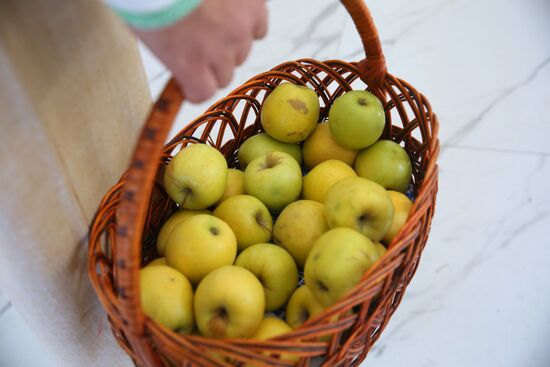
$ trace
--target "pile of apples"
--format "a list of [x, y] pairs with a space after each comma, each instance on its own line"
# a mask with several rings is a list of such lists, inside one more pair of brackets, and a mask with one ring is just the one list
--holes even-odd
[[[182, 333], [193, 333], [215, 338], [246, 338], [267, 339], [290, 331], [343, 298], [360, 280], [364, 274], [386, 251], [386, 247], [406, 222], [412, 203], [405, 194], [411, 185], [412, 167], [408, 154], [398, 143], [380, 139], [385, 123], [383, 104], [369, 91], [350, 91], [338, 97], [331, 106], [328, 121], [319, 123], [319, 98], [312, 89], [285, 82], [276, 87], [264, 101], [261, 112], [261, 122], [265, 132], [253, 136], [244, 141], [238, 152], [239, 169], [229, 168], [226, 159], [216, 148], [203, 144], [191, 144], [177, 153], [166, 168], [164, 179], [166, 192], [181, 207], [163, 225], [157, 239], [159, 257], [140, 270], [141, 303], [145, 314], [162, 325]], [[300, 286], [301, 273], [306, 284]]]

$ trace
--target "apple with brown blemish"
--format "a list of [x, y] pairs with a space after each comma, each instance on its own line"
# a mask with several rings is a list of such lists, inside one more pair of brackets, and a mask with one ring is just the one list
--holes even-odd
[[269, 135], [275, 139], [285, 143], [297, 143], [303, 141], [315, 130], [319, 117], [319, 99], [315, 92], [310, 88], [289, 83], [282, 83], [273, 90], [264, 101], [261, 112], [261, 122], [264, 129]]

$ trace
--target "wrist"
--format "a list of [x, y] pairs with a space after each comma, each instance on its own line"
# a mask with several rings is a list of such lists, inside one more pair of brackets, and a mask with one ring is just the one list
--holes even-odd
[[106, 0], [109, 5], [126, 23], [139, 30], [149, 30], [163, 28], [175, 23], [190, 13], [200, 4], [201, 0], [161, 0], [151, 1], [129, 0]]

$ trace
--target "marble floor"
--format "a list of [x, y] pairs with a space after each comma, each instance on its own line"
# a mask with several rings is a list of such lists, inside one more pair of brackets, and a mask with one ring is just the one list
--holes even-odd
[[[375, 367], [405, 366], [422, 367], [496, 366], [501, 367], [550, 367], [550, 265], [550, 241], [547, 231], [550, 226], [550, 15], [550, 2], [546, 0], [393, 0], [368, 0], [369, 5], [377, 23], [390, 73], [408, 81], [428, 97], [441, 122], [440, 190], [431, 235], [418, 270], [398, 310], [363, 365]], [[336, 0], [278, 0], [269, 2], [271, 24], [268, 38], [255, 45], [248, 61], [238, 69], [233, 82], [210, 101], [200, 105], [184, 105], [174, 129], [178, 130], [215, 100], [252, 76], [285, 61], [302, 57], [354, 60], [361, 58], [361, 46], [351, 20]], [[51, 366], [38, 343], [8, 301], [0, 295], [0, 366]], [[157, 95], [168, 78], [168, 71], [142, 47], [144, 62], [153, 97]]]

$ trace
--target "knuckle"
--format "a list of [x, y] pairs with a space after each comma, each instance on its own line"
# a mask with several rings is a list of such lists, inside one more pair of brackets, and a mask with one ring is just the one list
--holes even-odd
[[208, 88], [202, 89], [189, 88], [184, 90], [184, 92], [188, 100], [193, 103], [200, 103], [205, 101], [211, 97], [214, 93], [214, 90], [206, 89]]
[[244, 25], [242, 21], [231, 27], [230, 36], [234, 41], [241, 41], [246, 39], [250, 37], [250, 33], [248, 28]]

